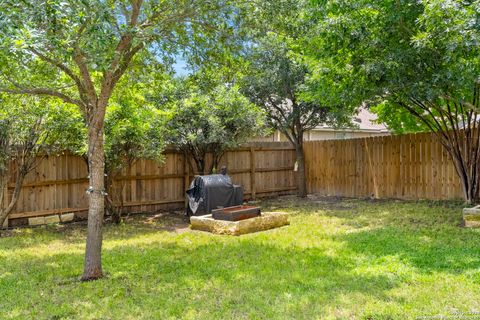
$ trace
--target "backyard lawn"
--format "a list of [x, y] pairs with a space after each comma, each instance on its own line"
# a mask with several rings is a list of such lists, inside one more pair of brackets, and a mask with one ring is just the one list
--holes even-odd
[[299, 200], [292, 196], [262, 202], [262, 207], [291, 212], [291, 226], [239, 237], [219, 236], [190, 230], [182, 219], [172, 215], [134, 216], [121, 226], [106, 225], [104, 236], [104, 268], [108, 276], [100, 281], [82, 283], [77, 280], [82, 272], [86, 225], [78, 224], [9, 231], [0, 241], [0, 319], [161, 319], [174, 318], [197, 319], [409, 319], [424, 316], [464, 314], [469, 319], [480, 319], [480, 230], [461, 229], [461, 203], [409, 202], [322, 198]]

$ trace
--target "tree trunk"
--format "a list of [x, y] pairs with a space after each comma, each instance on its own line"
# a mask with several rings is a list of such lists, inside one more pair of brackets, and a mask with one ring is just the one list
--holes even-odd
[[121, 222], [124, 209], [124, 205], [123, 192], [125, 188], [126, 182], [121, 180], [116, 180], [121, 174], [123, 168], [127, 168], [132, 167], [135, 161], [130, 161], [122, 165], [120, 169], [108, 169], [108, 163], [105, 169], [106, 173], [105, 182], [105, 186], [107, 194], [105, 197], [105, 203], [106, 213], [110, 215], [111, 219], [115, 224], [119, 224]]
[[8, 178], [5, 172], [2, 172], [2, 175], [0, 175], [0, 229], [1, 229], [9, 214], [5, 209], [5, 201], [9, 201], [5, 198], [5, 192], [6, 194], [5, 188], [7, 188]]
[[304, 143], [300, 142], [295, 145], [296, 152], [297, 172], [298, 194], [299, 197], [306, 197], [307, 195], [306, 179], [305, 166], [305, 160], [303, 146], [303, 144]]
[[88, 163], [89, 161], [89, 180], [90, 184], [88, 192], [89, 196], [88, 228], [87, 235], [86, 249], [84, 265], [84, 272], [82, 277], [82, 281], [94, 280], [103, 277], [101, 260], [102, 238], [102, 232], [105, 204], [105, 190], [104, 177], [105, 173], [104, 162], [104, 155], [103, 116], [100, 120], [90, 124], [88, 136], [89, 141]]
[[194, 158], [195, 163], [197, 168], [197, 173], [200, 175], [205, 175], [206, 169], [206, 162], [205, 155], [204, 155], [200, 158]]
[[457, 174], [461, 182], [462, 189], [466, 203], [471, 204], [478, 203], [480, 199], [480, 130], [479, 126], [480, 116], [480, 83], [476, 82], [474, 87], [473, 100], [470, 104], [460, 100], [456, 101], [450, 98], [452, 96], [447, 92], [440, 97], [443, 103], [439, 104], [434, 101], [422, 101], [414, 97], [409, 98], [408, 103], [398, 100], [397, 103], [427, 126], [431, 132], [435, 133], [440, 142], [448, 153], [454, 165]]
[[193, 174], [203, 175], [205, 174], [206, 166], [206, 154], [203, 149], [202, 151], [194, 145], [190, 144], [188, 144], [182, 148], [184, 154], [187, 158], [193, 160], [194, 165], [195, 163], [196, 171], [193, 167], [192, 162], [189, 160], [189, 164]]
[[209, 170], [209, 174], [213, 174], [215, 170], [215, 173], [219, 173], [219, 169], [221, 169], [218, 167], [221, 160], [225, 152], [217, 151], [213, 151], [212, 154], [212, 162]]
[[[13, 210], [15, 206], [18, 201], [19, 197], [23, 184], [24, 179], [27, 173], [23, 168], [20, 168], [18, 174], [17, 172], [15, 187], [14, 191], [12, 195], [12, 198], [6, 207], [4, 207], [7, 200], [4, 196], [2, 193], [2, 198], [0, 202], [0, 228], [2, 227], [5, 221]], [[7, 188], [8, 182], [8, 178], [4, 177], [5, 179], [4, 183], [2, 183], [3, 187], [0, 190], [0, 192], [4, 193], [4, 188]]]
[[479, 203], [479, 187], [480, 173], [476, 163], [479, 159], [475, 159], [473, 163], [470, 163], [470, 167], [466, 167], [463, 164], [466, 156], [462, 154], [458, 155], [449, 148], [447, 148], [447, 152], [448, 152], [453, 163], [457, 174], [460, 180], [464, 197], [466, 204], [470, 205], [474, 204]]

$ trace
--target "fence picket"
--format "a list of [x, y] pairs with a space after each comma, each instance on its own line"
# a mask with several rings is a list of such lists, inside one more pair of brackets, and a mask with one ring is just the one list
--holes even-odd
[[459, 179], [456, 175], [454, 167], [443, 147], [434, 135], [429, 133], [390, 136], [363, 138], [344, 140], [312, 141], [305, 142], [306, 160], [308, 173], [307, 177], [309, 192], [324, 195], [363, 197], [374, 196], [384, 198], [415, 199], [430, 199], [435, 200], [458, 199], [463, 197]]

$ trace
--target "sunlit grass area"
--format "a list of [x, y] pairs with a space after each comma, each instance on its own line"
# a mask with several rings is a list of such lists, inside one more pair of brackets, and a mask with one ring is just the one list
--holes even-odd
[[108, 276], [100, 281], [83, 283], [78, 281], [82, 270], [85, 229], [83, 224], [14, 230], [0, 240], [0, 319], [162, 319], [175, 318], [198, 319], [410, 319], [422, 316], [463, 314], [480, 316], [480, 230], [461, 228], [461, 205], [453, 203], [379, 201], [325, 198], [297, 200], [294, 196], [262, 202], [262, 207], [291, 212], [291, 226], [239, 237], [221, 236], [189, 230], [183, 219], [172, 215], [134, 216], [121, 226], [106, 225], [104, 240], [104, 268]]

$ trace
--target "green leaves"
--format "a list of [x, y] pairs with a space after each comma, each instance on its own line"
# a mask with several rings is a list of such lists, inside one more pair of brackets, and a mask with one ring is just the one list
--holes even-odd
[[76, 152], [84, 146], [84, 138], [86, 129], [82, 122], [82, 118], [78, 111], [70, 106], [59, 104], [55, 101], [51, 99], [41, 99], [33, 97], [11, 96], [2, 95], [0, 98], [0, 124], [2, 131], [0, 144], [3, 146], [0, 151], [0, 166], [4, 168], [12, 160], [23, 156], [34, 164], [34, 158], [38, 155], [52, 155], [66, 151]]
[[163, 120], [159, 112], [150, 106], [140, 106], [133, 104], [120, 101], [112, 104], [107, 112], [105, 126], [105, 149], [106, 167], [109, 172], [122, 169], [131, 164], [138, 159], [151, 159], [157, 161], [163, 161], [164, 139]]
[[[407, 121], [405, 112], [401, 110], [397, 112], [400, 103], [412, 106], [412, 98], [445, 106], [441, 98], [446, 95], [460, 103], [473, 100], [474, 85], [480, 74], [480, 1], [448, 1], [444, 0], [424, 1], [367, 1], [359, 0], [346, 2], [338, 1], [317, 1], [313, 4], [315, 17], [320, 23], [302, 38], [313, 63], [317, 66], [314, 79], [333, 79], [333, 87], [338, 89], [340, 99], [358, 104], [365, 102], [371, 105], [380, 104], [376, 109], [389, 124], [402, 132], [402, 123], [412, 123], [411, 119]], [[424, 127], [409, 124], [407, 131]], [[317, 91], [322, 94], [326, 91], [320, 86]], [[336, 74], [335, 79], [330, 76]]]
[[66, 95], [71, 99], [62, 99], [70, 103], [74, 102], [82, 108], [88, 109], [92, 95], [111, 94], [111, 88], [129, 67], [133, 56], [140, 53], [144, 63], [160, 63], [169, 70], [173, 56], [182, 55], [191, 65], [229, 63], [242, 47], [242, 29], [238, 28], [243, 12], [233, 1], [188, 0], [172, 1], [111, 1], [89, 0], [80, 1], [40, 0], [24, 1], [0, 0], [0, 66], [3, 71], [0, 75], [0, 89], [32, 94], [31, 88], [49, 89], [49, 94], [43, 89], [41, 94], [56, 95], [52, 91]]
[[378, 122], [387, 124], [390, 130], [396, 134], [403, 134], [417, 132], [422, 131], [426, 131], [429, 129], [407, 110], [387, 101], [383, 102], [371, 107], [370, 110], [377, 115]]
[[165, 118], [162, 112], [156, 109], [149, 99], [155, 92], [157, 83], [162, 83], [163, 74], [154, 65], [150, 65], [146, 70], [134, 68], [122, 79], [112, 97], [106, 113], [105, 124], [105, 158], [107, 171], [112, 174], [130, 165], [139, 159], [151, 159], [159, 162], [163, 161], [163, 152], [165, 145]]
[[220, 85], [209, 92], [204, 93], [195, 88], [191, 88], [190, 91], [183, 99], [176, 101], [171, 110], [172, 114], [167, 126], [171, 131], [171, 142], [178, 146], [186, 144], [199, 144], [204, 145], [207, 149], [209, 144], [221, 145], [221, 150], [232, 148], [244, 142], [259, 133], [263, 125], [263, 115], [259, 108], [249, 102], [244, 96], [240, 94], [237, 87], [231, 87], [229, 88], [224, 85]]
[[[268, 116], [269, 126], [282, 131], [292, 142], [301, 143], [304, 132], [315, 127], [320, 124], [328, 122], [335, 123], [344, 122], [345, 118], [340, 116], [346, 111], [328, 91], [322, 92], [317, 89], [321, 86], [327, 88], [330, 83], [325, 79], [315, 78], [312, 73], [312, 63], [301, 54], [296, 51], [298, 42], [285, 35], [281, 35], [271, 32], [262, 38], [258, 39], [249, 56], [250, 67], [242, 81], [242, 90], [255, 104], [264, 109]], [[318, 63], [317, 67], [322, 68]]]
[[[167, 105], [168, 114], [168, 120], [166, 127], [169, 133], [167, 141], [182, 150], [198, 158], [204, 158], [207, 153], [212, 153], [219, 158], [227, 150], [233, 148], [262, 133], [264, 128], [264, 113], [239, 92], [239, 88], [234, 85], [218, 82], [214, 85], [210, 82], [211, 86], [207, 86], [202, 89], [195, 83], [203, 82], [194, 75], [189, 79], [176, 81], [176, 92], [171, 93], [171, 97]], [[201, 173], [204, 168], [198, 168]]]

